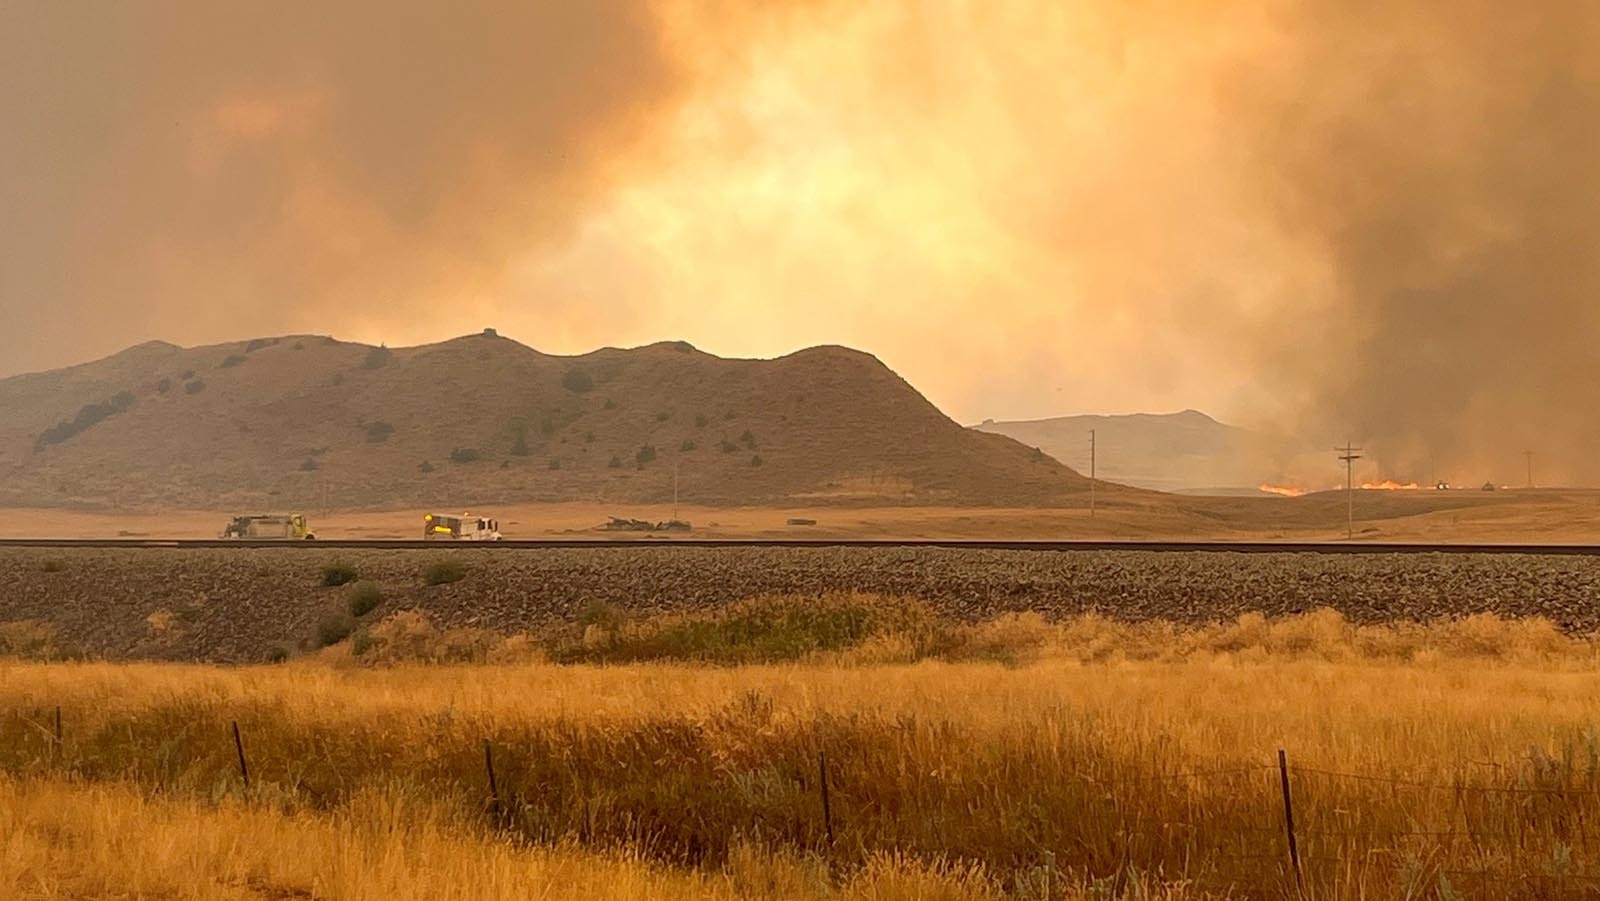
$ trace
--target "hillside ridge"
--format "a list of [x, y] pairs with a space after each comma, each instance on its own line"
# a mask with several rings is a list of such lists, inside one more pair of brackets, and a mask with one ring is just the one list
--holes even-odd
[[960, 427], [870, 352], [821, 344], [769, 359], [721, 358], [677, 340], [554, 356], [488, 330], [412, 347], [375, 346], [314, 335], [288, 335], [189, 347], [149, 341], [91, 363], [0, 379], [0, 405], [11, 413], [0, 425], [0, 505], [70, 507], [366, 507], [405, 504], [452, 506], [510, 500], [640, 502], [670, 500], [676, 480], [679, 496], [703, 504], [852, 503], [1070, 505], [1088, 488], [1084, 477], [1028, 446]]

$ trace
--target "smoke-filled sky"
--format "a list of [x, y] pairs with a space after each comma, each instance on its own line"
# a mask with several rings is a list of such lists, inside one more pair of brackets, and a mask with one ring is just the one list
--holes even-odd
[[1600, 481], [1600, 259], [1592, 246], [1600, 232], [1600, 5], [1588, 0], [1080, 0], [659, 0], [410, 2], [24, 1], [0, 7], [0, 375], [77, 362], [153, 337], [188, 344], [305, 330], [398, 345], [430, 341], [491, 326], [544, 351], [566, 353], [680, 337], [719, 355], [768, 356], [823, 342], [870, 349], [959, 420], [1195, 407], [1325, 444], [1348, 436], [1368, 447], [1388, 475], [1425, 479], [1424, 463], [1515, 476], [1531, 447], [1549, 478]]

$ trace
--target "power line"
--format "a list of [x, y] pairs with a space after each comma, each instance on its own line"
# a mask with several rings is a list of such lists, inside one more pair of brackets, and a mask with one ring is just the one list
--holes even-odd
[[1527, 461], [1527, 488], [1534, 488], [1533, 469], [1533, 452], [1530, 450], [1523, 451]]
[[1362, 449], [1351, 446], [1347, 439], [1347, 444], [1343, 448], [1335, 447], [1335, 451], [1342, 455], [1337, 458], [1346, 463], [1347, 473], [1347, 483], [1346, 487], [1347, 499], [1347, 539], [1353, 539], [1353, 462], [1363, 457], [1355, 452]]

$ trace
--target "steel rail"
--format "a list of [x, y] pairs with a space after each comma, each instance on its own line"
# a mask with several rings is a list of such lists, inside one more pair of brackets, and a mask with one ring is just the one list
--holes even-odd
[[432, 541], [413, 539], [251, 540], [229, 539], [93, 538], [0, 538], [0, 548], [217, 549], [250, 549], [293, 548], [304, 550], [352, 549], [443, 550], [640, 549], [644, 548], [695, 549], [781, 548], [926, 549], [1068, 552], [1128, 551], [1167, 553], [1324, 554], [1403, 554], [1600, 556], [1600, 545], [1560, 544], [1258, 541], [1066, 540], [780, 538], [775, 539], [608, 537], [504, 540], [496, 542]]

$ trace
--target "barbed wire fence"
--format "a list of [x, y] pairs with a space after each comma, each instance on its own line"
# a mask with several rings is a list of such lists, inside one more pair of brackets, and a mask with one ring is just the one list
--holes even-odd
[[[1117, 798], [1117, 789], [1153, 784], [1209, 785], [1221, 781], [1261, 777], [1260, 790], [1280, 808], [1279, 822], [1253, 827], [1234, 824], [1220, 830], [1212, 822], [1122, 816], [1121, 834], [1126, 844], [1151, 830], [1184, 831], [1211, 842], [1192, 846], [1199, 860], [1277, 870], [1289, 897], [1312, 898], [1306, 882], [1320, 868], [1338, 870], [1349, 876], [1369, 872], [1396, 874], [1418, 885], [1443, 878], [1473, 882], [1485, 893], [1517, 885], [1539, 896], [1600, 898], [1600, 862], [1590, 860], [1587, 872], [1570, 852], [1589, 849], [1600, 827], [1600, 772], [1590, 772], [1591, 788], [1432, 782], [1293, 763], [1284, 749], [1278, 749], [1276, 763], [1110, 776], [1062, 770], [1056, 776]], [[1461, 823], [1459, 828], [1359, 828], [1363, 810], [1319, 808], [1320, 790], [1342, 784], [1355, 784], [1450, 798], [1449, 820]], [[835, 812], [850, 793], [830, 771], [828, 753], [821, 750], [816, 761], [816, 813], [826, 852], [848, 829], [848, 813]], [[23, 734], [44, 745], [37, 762], [56, 767], [68, 761], [60, 706], [12, 714]], [[521, 799], [504, 791], [496, 774], [496, 744], [483, 738], [483, 810], [496, 829], [509, 829]], [[1057, 861], [1072, 858], [1042, 843], [1036, 870], [1042, 899], [1058, 898], [1070, 885]], [[252, 777], [245, 736], [237, 720], [229, 721], [218, 739], [237, 761], [234, 773], [243, 796], [251, 796]], [[1457, 843], [1466, 843], [1480, 861], [1498, 861], [1502, 866], [1459, 867], [1439, 851]], [[1505, 867], [1505, 856], [1512, 851], [1531, 864], [1537, 851], [1557, 851], [1541, 866]], [[1483, 799], [1514, 803], [1514, 811], [1484, 809]], [[1518, 828], [1492, 828], [1474, 823], [1495, 818]], [[1593, 801], [1594, 810], [1572, 809], [1574, 799]], [[1354, 821], [1341, 828], [1325, 826], [1330, 817]], [[1270, 837], [1279, 846], [1271, 852], [1259, 850]], [[1418, 839], [1424, 845], [1409, 849], [1396, 846]]]

